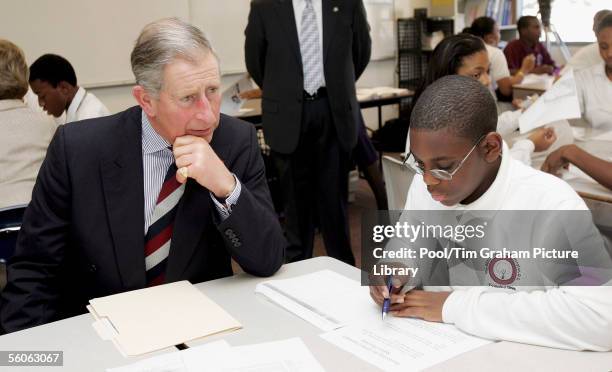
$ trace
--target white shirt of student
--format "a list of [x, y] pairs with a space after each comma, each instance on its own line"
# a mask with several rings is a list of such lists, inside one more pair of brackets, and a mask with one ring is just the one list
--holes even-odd
[[110, 113], [104, 104], [94, 95], [88, 92], [84, 88], [80, 87], [79, 88], [66, 112], [66, 118], [64, 122], [65, 123], [110, 115]]
[[594, 42], [578, 50], [570, 59], [561, 72], [562, 75], [571, 68], [575, 71], [581, 70], [601, 63], [602, 59], [599, 50], [599, 46], [597, 42]]
[[495, 91], [497, 88], [497, 81], [510, 76], [506, 58], [502, 50], [496, 47], [486, 44], [485, 45], [487, 50], [490, 63], [490, 69], [489, 74], [491, 78], [491, 89], [495, 98]]
[[[516, 287], [516, 291], [504, 288], [494, 288], [483, 283], [483, 286], [425, 287], [426, 291], [452, 291], [443, 306], [443, 321], [451, 324], [468, 333], [489, 339], [504, 340], [568, 349], [612, 350], [612, 287], [558, 287], [544, 286]], [[587, 210], [585, 203], [567, 183], [560, 179], [527, 166], [509, 156], [502, 156], [502, 162], [495, 181], [479, 199], [467, 205], [445, 206], [431, 198], [421, 175], [415, 175], [407, 196], [405, 210]], [[503, 154], [508, 154], [508, 147], [504, 142]]]
[[603, 61], [598, 64], [582, 70], [575, 72], [575, 78], [582, 117], [595, 129], [612, 130], [612, 83], [605, 73], [605, 65]]
[[[314, 9], [317, 20], [317, 26], [319, 37], [319, 43], [321, 56], [320, 60], [324, 62], [323, 55], [323, 33], [322, 10], [322, 0], [312, 0], [312, 5]], [[298, 43], [301, 37], [301, 29], [302, 15], [304, 10], [306, 6], [306, 0], [292, 0], [293, 7], [298, 36]], [[322, 76], [322, 86], [325, 86], [325, 78], [326, 77]]]

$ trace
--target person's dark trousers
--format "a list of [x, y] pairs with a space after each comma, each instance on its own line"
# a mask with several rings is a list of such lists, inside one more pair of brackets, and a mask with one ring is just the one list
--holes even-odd
[[327, 254], [353, 266], [355, 262], [351, 249], [347, 214], [349, 154], [341, 149], [333, 122], [328, 98], [323, 93], [322, 97], [313, 100], [303, 99], [301, 131], [298, 147], [292, 154], [282, 154], [274, 152], [274, 159], [279, 172], [281, 186], [285, 203], [285, 230], [289, 245], [286, 252], [287, 261], [291, 262], [311, 258], [313, 254], [314, 232], [317, 222], [323, 237]]

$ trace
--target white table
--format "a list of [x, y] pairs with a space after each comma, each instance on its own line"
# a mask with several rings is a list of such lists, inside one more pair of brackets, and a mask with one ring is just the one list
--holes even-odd
[[[379, 371], [375, 367], [363, 362], [354, 356], [335, 347], [318, 336], [321, 331], [292, 314], [269, 302], [263, 297], [254, 293], [255, 284], [268, 279], [241, 274], [233, 277], [198, 284], [197, 288], [218, 303], [243, 324], [244, 328], [238, 331], [187, 343], [192, 346], [223, 338], [233, 345], [238, 345], [277, 340], [298, 336], [302, 338], [311, 351], [327, 371]], [[88, 314], [0, 337], [0, 350], [64, 350], [64, 368], [54, 370], [71, 371], [102, 371], [106, 368], [127, 364], [137, 359], [124, 359], [110, 342], [100, 340], [91, 327], [92, 318]], [[447, 361], [427, 370], [430, 371], [522, 371], [527, 370], [550, 371], [608, 371], [612, 369], [612, 353], [574, 352], [506, 342], [500, 342], [480, 348]], [[330, 257], [320, 257], [286, 265], [273, 278], [286, 278], [324, 269], [330, 269], [355, 280], [359, 280], [360, 271]], [[15, 371], [42, 371], [41, 367], [21, 368]], [[8, 367], [0, 367], [0, 371], [9, 371]]]

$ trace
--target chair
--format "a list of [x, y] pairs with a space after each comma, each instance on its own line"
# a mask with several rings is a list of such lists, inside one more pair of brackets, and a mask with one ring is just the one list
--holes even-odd
[[22, 219], [27, 205], [18, 205], [0, 209], [0, 264], [6, 264], [6, 261], [13, 255], [16, 244], [18, 234], [21, 227]]
[[399, 160], [386, 154], [382, 159], [383, 174], [388, 201], [389, 210], [403, 210], [405, 205], [408, 190], [415, 174], [416, 173], [406, 166]]

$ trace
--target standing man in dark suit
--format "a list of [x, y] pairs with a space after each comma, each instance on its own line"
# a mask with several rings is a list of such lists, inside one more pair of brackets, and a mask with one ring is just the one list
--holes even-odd
[[347, 216], [347, 183], [350, 152], [356, 143], [359, 108], [355, 92], [355, 83], [370, 61], [371, 41], [363, 3], [359, 0], [252, 0], [248, 24], [246, 30], [245, 52], [247, 69], [258, 85], [263, 89], [262, 111], [265, 140], [272, 148], [279, 171], [286, 205], [287, 223], [286, 231], [290, 246], [287, 252], [288, 260], [301, 260], [312, 256], [315, 223], [319, 224], [328, 254], [350, 264], [355, 264], [350, 245]]
[[136, 78], [133, 94], [139, 105], [115, 115], [60, 126], [51, 144], [34, 188], [32, 201], [26, 211], [15, 254], [8, 266], [8, 283], [1, 297], [0, 323], [6, 332], [11, 332], [85, 312], [88, 299], [184, 279], [195, 283], [231, 275], [231, 257], [248, 273], [263, 276], [272, 275], [282, 263], [286, 243], [272, 206], [256, 135], [253, 125], [220, 114], [220, 77], [218, 61], [208, 41], [198, 29], [174, 17], [147, 24], [139, 37], [131, 56], [132, 68]]

